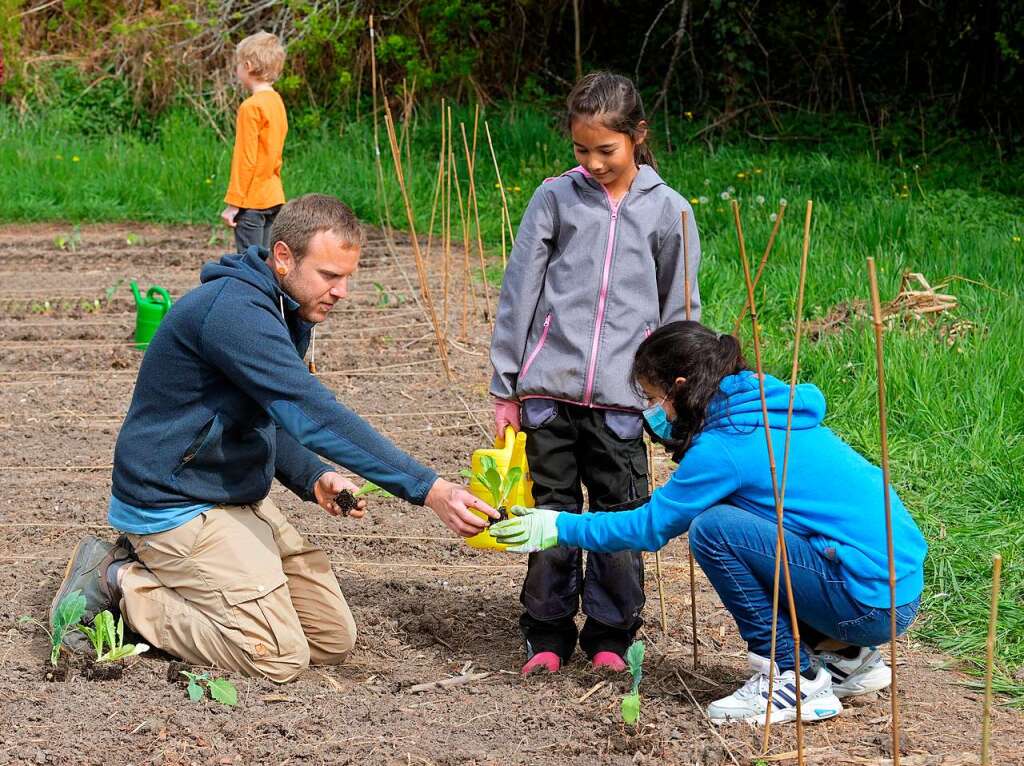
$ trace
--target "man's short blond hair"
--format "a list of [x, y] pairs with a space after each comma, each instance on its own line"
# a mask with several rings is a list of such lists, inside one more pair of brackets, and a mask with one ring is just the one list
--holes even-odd
[[236, 63], [244, 64], [250, 75], [255, 78], [264, 82], [273, 83], [279, 78], [282, 72], [286, 54], [284, 48], [276, 35], [260, 31], [241, 40], [236, 47], [235, 57]]

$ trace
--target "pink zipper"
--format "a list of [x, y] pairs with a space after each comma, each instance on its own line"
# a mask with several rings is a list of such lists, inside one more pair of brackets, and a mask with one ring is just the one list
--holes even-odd
[[612, 259], [618, 209], [622, 202], [628, 194], [623, 196], [619, 203], [615, 203], [612, 199], [606, 188], [602, 186], [608, 200], [611, 213], [610, 227], [606, 249], [603, 274], [596, 321], [583, 402], [585, 406], [591, 406], [593, 385], [596, 372], [596, 356], [599, 347], [600, 335], [605, 313], [610, 273], [611, 259]]
[[531, 353], [521, 371], [519, 378], [521, 379], [525, 377], [530, 367], [544, 345], [547, 337], [552, 318], [552, 314], [548, 312], [543, 324], [543, 329], [537, 345]]

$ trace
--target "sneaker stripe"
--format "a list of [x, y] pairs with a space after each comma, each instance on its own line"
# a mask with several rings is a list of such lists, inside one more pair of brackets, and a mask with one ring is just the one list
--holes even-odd
[[792, 696], [782, 689], [776, 689], [775, 694], [779, 699], [783, 700], [790, 706], [796, 706], [796, 701], [795, 696]]
[[841, 682], [848, 678], [850, 674], [830, 662], [825, 664], [826, 669], [830, 672], [834, 679]]

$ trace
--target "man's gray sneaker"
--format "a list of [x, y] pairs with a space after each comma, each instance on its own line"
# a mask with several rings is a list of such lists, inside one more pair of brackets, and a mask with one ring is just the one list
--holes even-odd
[[[86, 608], [82, 619], [83, 623], [90, 623], [98, 612], [105, 610], [117, 612], [120, 594], [112, 591], [106, 576], [107, 570], [114, 562], [130, 560], [135, 557], [124, 535], [113, 545], [89, 534], [76, 545], [65, 570], [63, 578], [51, 604], [49, 616], [51, 626], [58, 605], [71, 592], [79, 589], [86, 600]], [[76, 652], [82, 651], [89, 646], [86, 637], [80, 631], [69, 631], [64, 638], [64, 645]]]

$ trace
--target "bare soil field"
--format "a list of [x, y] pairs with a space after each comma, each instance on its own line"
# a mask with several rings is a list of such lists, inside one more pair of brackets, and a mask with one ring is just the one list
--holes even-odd
[[[303, 533], [328, 551], [361, 631], [352, 659], [342, 667], [313, 668], [287, 686], [235, 676], [240, 705], [233, 709], [208, 700], [192, 704], [178, 680], [168, 681], [170, 658], [156, 651], [133, 660], [119, 681], [87, 681], [76, 661], [66, 682], [45, 681], [46, 637], [17, 619], [26, 613], [42, 621], [73, 543], [87, 531], [113, 536], [105, 524], [113, 444], [130, 399], [141, 354], [131, 346], [135, 307], [126, 281], [164, 285], [176, 298], [198, 282], [199, 265], [222, 254], [224, 244], [208, 245], [209, 227], [85, 226], [73, 253], [54, 245], [55, 226], [0, 226], [0, 701], [0, 764], [582, 764], [744, 764], [756, 762], [761, 730], [739, 725], [712, 728], [700, 706], [735, 689], [747, 676], [745, 646], [707, 581], [698, 572], [699, 663], [693, 664], [686, 543], [677, 539], [662, 552], [668, 631], [662, 626], [652, 555], [648, 559], [646, 626], [641, 635], [647, 644], [642, 722], [635, 730], [619, 723], [618, 705], [628, 680], [596, 677], [580, 656], [555, 677], [521, 679], [517, 672], [524, 658], [517, 623], [524, 557], [473, 551], [447, 532], [431, 512], [392, 500], [375, 501], [364, 520], [334, 519], [276, 486], [272, 495]], [[317, 372], [339, 397], [401, 446], [451, 479], [490, 438], [487, 352], [489, 333], [481, 296], [463, 321], [461, 280], [452, 280], [449, 313], [451, 384], [438, 364], [430, 323], [416, 296], [414, 260], [406, 243], [391, 254], [374, 231], [350, 294], [317, 333]], [[981, 699], [951, 661], [911, 637], [903, 640], [899, 668], [902, 702], [904, 765], [975, 763], [980, 741]], [[853, 701], [839, 718], [805, 728], [808, 764], [883, 764], [889, 753], [889, 698], [883, 694]], [[1023, 718], [1018, 712], [997, 707], [992, 718], [995, 764], [1024, 763]], [[774, 725], [769, 762], [794, 763], [795, 733], [792, 725]], [[411, 686], [467, 672], [490, 674], [464, 685], [412, 693]], [[439, 304], [441, 280], [436, 268], [431, 278]]]

